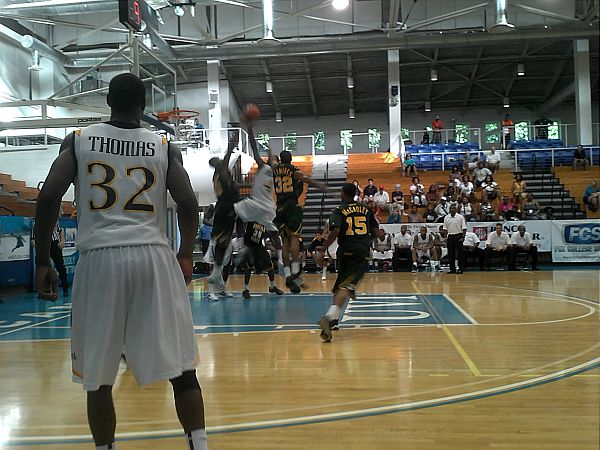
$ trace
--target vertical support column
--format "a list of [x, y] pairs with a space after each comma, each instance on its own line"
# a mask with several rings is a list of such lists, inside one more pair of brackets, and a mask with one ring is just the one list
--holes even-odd
[[404, 147], [401, 132], [401, 110], [400, 87], [400, 77], [399, 54], [399, 50], [388, 50], [388, 92], [389, 102], [388, 106], [389, 124], [389, 143], [390, 153], [403, 156], [404, 154]]
[[221, 140], [220, 129], [222, 126], [222, 116], [219, 73], [220, 75], [220, 62], [217, 60], [209, 60], [207, 63], [207, 79], [208, 99], [209, 133], [210, 147], [214, 149], [219, 149], [221, 145]]
[[591, 98], [590, 64], [589, 61], [589, 40], [574, 40], [574, 61], [575, 83], [576, 113], [577, 139], [577, 143], [583, 145], [588, 145], [592, 144], [592, 121]]
[[133, 62], [131, 72], [134, 75], [139, 77], [140, 70], [139, 63], [139, 47], [137, 37], [130, 29], [129, 39], [130, 37], [131, 53], [131, 58]]

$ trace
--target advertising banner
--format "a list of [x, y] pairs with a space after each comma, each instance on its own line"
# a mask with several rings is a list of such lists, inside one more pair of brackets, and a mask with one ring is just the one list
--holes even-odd
[[25, 234], [21, 233], [4, 234], [0, 235], [0, 261], [11, 261], [28, 260], [30, 257], [30, 238], [29, 233]]
[[552, 262], [591, 262], [596, 263], [600, 262], [600, 221], [586, 220], [568, 221], [556, 220], [552, 222], [552, 239], [553, 243], [552, 252]]
[[[511, 237], [513, 233], [517, 233], [519, 225], [525, 225], [526, 231], [530, 234], [532, 241], [536, 246], [540, 252], [550, 252], [552, 248], [551, 221], [533, 220], [527, 221], [507, 221], [502, 223], [503, 231], [507, 232]], [[495, 223], [489, 222], [467, 222], [467, 230], [472, 231], [477, 234], [481, 242], [480, 247], [485, 249], [485, 242], [490, 234], [495, 230]]]

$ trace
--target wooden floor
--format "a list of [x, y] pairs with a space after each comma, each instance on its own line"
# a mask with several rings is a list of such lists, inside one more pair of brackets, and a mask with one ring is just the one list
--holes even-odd
[[[600, 420], [599, 271], [561, 271], [468, 273], [461, 276], [424, 273], [366, 274], [357, 303], [345, 311], [345, 327], [335, 333], [333, 343], [322, 343], [315, 328], [310, 325], [320, 318], [329, 300], [323, 293], [333, 286], [333, 274], [326, 283], [310, 274], [307, 279], [309, 295], [279, 297], [258, 295], [246, 303], [239, 296], [210, 305], [202, 296], [205, 281], [197, 280], [190, 289], [202, 361], [197, 373], [204, 390], [210, 449], [428, 449], [599, 449]], [[92, 448], [86, 421], [84, 394], [80, 387], [70, 382], [69, 340], [57, 338], [69, 327], [50, 329], [55, 322], [37, 324], [13, 335], [5, 311], [19, 299], [8, 300], [0, 306], [0, 448], [59, 450]], [[138, 389], [129, 371], [122, 371], [115, 388], [120, 450], [147, 449], [185, 449], [172, 403], [172, 392], [167, 382]], [[426, 304], [436, 323], [407, 326], [412, 321], [397, 318], [417, 307], [414, 298]], [[253, 278], [251, 291], [266, 291], [266, 277]], [[239, 290], [241, 279], [237, 275], [230, 280], [231, 291]], [[40, 304], [38, 317], [43, 323], [52, 315], [42, 317], [46, 304]], [[357, 325], [360, 312], [371, 319]]]

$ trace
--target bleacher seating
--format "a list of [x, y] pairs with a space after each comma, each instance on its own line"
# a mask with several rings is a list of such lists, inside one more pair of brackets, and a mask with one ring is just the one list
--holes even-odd
[[[427, 144], [428, 145], [414, 144], [405, 145], [405, 151], [410, 153], [417, 164], [417, 168], [421, 170], [440, 170], [450, 168], [456, 165], [461, 167], [465, 151], [475, 152], [479, 150], [479, 144], [475, 142], [467, 142], [463, 143]], [[441, 164], [443, 158], [444, 165]], [[439, 154], [432, 154], [433, 153], [441, 153]]]

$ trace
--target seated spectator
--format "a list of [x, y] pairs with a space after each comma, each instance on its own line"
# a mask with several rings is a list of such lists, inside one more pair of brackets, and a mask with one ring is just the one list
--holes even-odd
[[372, 208], [374, 204], [373, 199], [374, 196], [377, 192], [377, 188], [374, 184], [374, 180], [370, 177], [368, 180], [368, 185], [364, 188], [363, 193], [364, 194], [363, 199], [363, 203], [368, 206]]
[[450, 185], [454, 185], [455, 180], [460, 180], [461, 173], [460, 172], [458, 169], [458, 167], [454, 166], [451, 171], [450, 176], [449, 174]]
[[388, 209], [389, 199], [389, 195], [384, 189], [386, 188], [381, 184], [377, 193], [373, 197], [373, 202], [375, 206], [374, 214], [378, 221], [382, 221], [380, 215], [382, 210]]
[[435, 238], [434, 247], [437, 258], [439, 263], [436, 267], [438, 271], [441, 271], [440, 265], [442, 264], [442, 260], [448, 255], [447, 242], [448, 234], [448, 230], [443, 228], [443, 225], [440, 225], [438, 233], [435, 233]]
[[480, 240], [478, 236], [473, 232], [466, 231], [463, 243], [463, 257], [464, 259], [460, 267], [468, 268], [467, 261], [469, 257], [476, 258], [478, 261], [480, 270], [483, 271], [484, 269], [484, 250], [479, 247]]
[[463, 196], [460, 203], [458, 205], [458, 211], [465, 219], [465, 221], [472, 221], [475, 216], [475, 210], [473, 206], [469, 201], [468, 196]]
[[400, 233], [396, 234], [393, 239], [394, 251], [392, 262], [393, 271], [398, 271], [400, 268], [400, 259], [406, 259], [407, 263], [405, 267], [409, 268], [412, 257], [412, 250], [413, 236], [408, 230], [406, 225], [402, 225], [401, 228]]
[[429, 145], [430, 143], [430, 136], [428, 132], [427, 128], [424, 128], [422, 138], [421, 145]]
[[404, 203], [403, 194], [400, 184], [396, 184], [394, 190], [391, 195], [391, 202], [389, 207], [390, 211], [390, 215], [394, 210], [399, 210], [400, 214], [402, 214], [404, 207]]
[[448, 186], [444, 195], [449, 203], [452, 204], [457, 204], [458, 202], [458, 195], [454, 186], [450, 185], [451, 186]]
[[402, 216], [400, 210], [396, 209], [394, 209], [392, 213], [388, 215], [388, 218], [387, 223], [390, 224], [400, 224], [402, 221]]
[[504, 214], [504, 220], [511, 221], [522, 220], [522, 215], [517, 204], [513, 204], [513, 207]]
[[474, 192], [474, 186], [470, 179], [469, 175], [465, 174], [461, 176], [461, 182], [459, 186], [459, 190], [460, 194], [466, 196], [470, 196], [471, 193]]
[[495, 211], [493, 206], [487, 198], [487, 195], [482, 195], [482, 200], [481, 204], [479, 208], [480, 212], [480, 221], [495, 221]]
[[408, 223], [420, 223], [421, 221], [417, 206], [413, 204], [410, 209], [409, 213], [407, 214], [408, 218]]
[[540, 212], [540, 207], [538, 202], [533, 197], [533, 193], [527, 193], [525, 199], [523, 203], [522, 212], [522, 220], [534, 220], [538, 219], [538, 216]]
[[593, 179], [590, 184], [586, 189], [583, 195], [583, 202], [589, 210], [594, 212], [598, 210], [600, 205], [600, 187], [597, 179]]
[[415, 161], [410, 153], [405, 153], [404, 162], [403, 161], [404, 176], [409, 176], [409, 174], [413, 174], [411, 175], [416, 176], [418, 175]]
[[463, 164], [463, 170], [468, 174], [472, 173], [478, 166], [479, 160], [479, 155], [478, 155], [474, 158], [472, 158], [469, 151], [467, 150], [464, 157]]
[[361, 202], [362, 204], [362, 199], [363, 191], [358, 181], [357, 180], [353, 180], [352, 184], [353, 183], [356, 189], [355, 198], [354, 196], [354, 201], [360, 204]]
[[487, 175], [481, 186], [486, 194], [489, 201], [492, 202], [498, 198], [500, 190], [492, 175]]
[[577, 168], [583, 166], [584, 170], [588, 170], [589, 166], [589, 161], [586, 156], [585, 151], [582, 145], [579, 145], [574, 152], [573, 163], [573, 170], [577, 170]]
[[325, 258], [325, 250], [323, 249], [323, 245], [326, 240], [323, 235], [323, 231], [318, 231], [315, 235], [312, 241], [306, 250], [306, 257], [312, 257], [314, 261], [317, 268], [322, 271], [326, 278], [326, 274], [328, 262]]
[[435, 206], [438, 203], [441, 196], [437, 189], [436, 185], [432, 184], [431, 186], [430, 184], [428, 191], [425, 195], [426, 203], [427, 205], [432, 204]]
[[422, 216], [424, 220], [424, 222], [429, 223], [434, 223], [438, 221], [438, 215], [434, 207], [434, 203], [428, 203], [427, 207]]
[[484, 265], [486, 270], [490, 271], [490, 261], [493, 256], [498, 256], [502, 258], [508, 257], [509, 263], [511, 256], [510, 238], [508, 234], [502, 230], [502, 224], [498, 223], [495, 227], [495, 231], [490, 234], [486, 242], [485, 257]]
[[499, 217], [503, 220], [509, 220], [505, 218], [508, 211], [512, 211], [513, 209], [514, 204], [510, 201], [508, 196], [503, 196], [499, 205], [498, 204], [498, 209]]
[[375, 267], [375, 271], [379, 272], [381, 267], [385, 273], [389, 271], [389, 270], [393, 255], [392, 236], [381, 229], [379, 231], [379, 236], [373, 240], [372, 246], [373, 250], [373, 262]]
[[433, 265], [437, 266], [437, 261], [439, 261], [436, 251], [434, 247], [435, 241], [435, 237], [430, 233], [428, 233], [427, 228], [423, 226], [420, 228], [420, 232], [413, 238], [412, 249], [412, 272], [415, 273], [418, 271], [418, 264], [424, 262], [424, 258], [429, 259]]
[[554, 208], [550, 206], [547, 206], [544, 210], [544, 212], [540, 214], [540, 220], [554, 220], [555, 218]]
[[498, 171], [499, 171], [501, 158], [500, 154], [496, 152], [496, 149], [493, 145], [490, 150], [490, 154], [486, 156], [486, 164], [487, 168], [491, 170], [494, 173]]
[[420, 179], [417, 177], [413, 177], [411, 187], [410, 185], [409, 189], [411, 196], [411, 204], [420, 207], [424, 207], [427, 203], [425, 196], [424, 187], [420, 182]]
[[513, 195], [513, 203], [514, 203], [520, 206], [522, 202], [526, 188], [526, 182], [523, 178], [521, 173], [517, 173], [511, 187], [511, 191]]
[[481, 161], [479, 162], [478, 163], [477, 168], [473, 171], [473, 175], [475, 183], [476, 188], [482, 187], [481, 186], [481, 185], [485, 180], [487, 176], [492, 175], [492, 173], [488, 168], [484, 167], [484, 163]]
[[436, 207], [435, 210], [438, 216], [437, 222], [441, 223], [442, 222], [443, 222], [445, 216], [449, 214], [450, 206], [447, 201], [447, 197], [441, 197], [440, 202]]
[[518, 232], [513, 234], [511, 238], [512, 250], [511, 254], [510, 269], [515, 271], [515, 253], [527, 253], [531, 257], [532, 265], [532, 270], [538, 270], [537, 263], [538, 258], [537, 255], [537, 247], [532, 242], [531, 236], [526, 230], [525, 224], [518, 227]]

